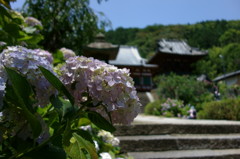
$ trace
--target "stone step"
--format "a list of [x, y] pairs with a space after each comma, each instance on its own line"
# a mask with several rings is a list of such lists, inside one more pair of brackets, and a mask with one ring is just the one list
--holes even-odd
[[240, 149], [231, 149], [217, 150], [213, 150], [205, 149], [203, 150], [187, 150], [171, 151], [153, 152], [129, 152], [128, 155], [134, 157], [134, 159], [240, 159]]
[[114, 134], [117, 136], [121, 136], [140, 135], [155, 135], [174, 134], [223, 134], [236, 133], [240, 133], [240, 125], [233, 125], [235, 124], [227, 125], [228, 124], [222, 125], [216, 125], [210, 124], [212, 125], [196, 124], [191, 124], [193, 125], [187, 124], [186, 125], [180, 124], [150, 124], [144, 125], [140, 124], [140, 125], [120, 126], [116, 126], [117, 130]]
[[223, 134], [236, 133], [240, 133], [240, 121], [215, 120], [192, 120], [186, 119], [168, 118], [164, 118], [153, 116], [147, 116], [140, 114], [134, 121], [132, 125], [128, 126], [124, 126], [116, 125], [117, 130], [114, 134], [117, 136], [132, 135], [151, 135], [172, 134]]
[[124, 152], [136, 152], [157, 151], [178, 150], [184, 150], [205, 149], [231, 149], [240, 148], [240, 134], [223, 134], [219, 135], [215, 134], [182, 134], [183, 135], [176, 134], [173, 134], [169, 135], [165, 135], [135, 136], [119, 136], [121, 149]]

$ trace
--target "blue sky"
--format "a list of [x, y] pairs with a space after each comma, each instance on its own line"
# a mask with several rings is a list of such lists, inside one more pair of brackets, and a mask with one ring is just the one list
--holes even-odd
[[[91, 7], [97, 12], [103, 12], [106, 16], [112, 23], [112, 28], [123, 27], [127, 28], [132, 27], [137, 27], [141, 28], [145, 27], [149, 25], [158, 24], [162, 24], [166, 25], [171, 24], [191, 24], [202, 21], [211, 20], [219, 20], [223, 19], [228, 20], [240, 20], [240, 0], [109, 0], [100, 4], [96, 2], [97, 0], [91, 0]], [[11, 7], [15, 8], [19, 7], [23, 4], [24, 0], [17, 0], [17, 2], [13, 3]]]

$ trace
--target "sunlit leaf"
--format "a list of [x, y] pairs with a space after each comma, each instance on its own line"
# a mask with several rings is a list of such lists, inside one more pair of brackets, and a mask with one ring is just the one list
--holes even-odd
[[98, 154], [97, 156], [96, 150], [93, 144], [83, 138], [75, 133], [73, 133], [73, 136], [70, 141], [71, 142], [70, 146], [66, 147], [65, 150], [70, 157], [76, 159], [83, 159], [87, 158], [88, 154], [91, 158], [92, 159], [98, 159]]

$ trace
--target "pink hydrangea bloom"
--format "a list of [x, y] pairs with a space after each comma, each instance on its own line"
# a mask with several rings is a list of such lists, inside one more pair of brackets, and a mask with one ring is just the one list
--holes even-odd
[[24, 20], [27, 25], [30, 26], [34, 27], [35, 26], [41, 26], [42, 28], [42, 23], [37, 19], [33, 17], [26, 17], [25, 20]]
[[11, 68], [18, 71], [22, 73], [34, 87], [36, 93], [36, 97], [38, 101], [39, 102], [35, 105], [42, 106], [47, 106], [45, 105], [49, 103], [49, 97], [54, 94], [56, 94], [56, 91], [48, 81], [47, 81], [38, 68], [38, 66], [41, 66], [53, 72], [53, 68], [50, 62], [49, 61], [48, 57], [39, 54], [39, 50], [34, 50], [28, 49], [24, 47], [19, 46], [15, 46], [13, 47], [9, 47], [3, 51], [0, 55], [0, 62], [1, 60], [0, 69], [0, 94], [4, 95], [5, 84], [7, 80], [7, 76], [5, 71], [4, 66]]
[[[110, 65], [98, 60], [94, 60], [93, 58], [88, 58], [81, 56], [70, 57], [66, 62], [66, 64], [62, 67], [61, 72], [62, 76], [61, 79], [65, 84], [75, 98], [75, 103], [79, 103], [79, 107], [84, 100], [83, 95], [84, 92], [87, 92], [93, 101], [94, 105], [100, 102], [107, 107], [107, 111], [111, 113], [113, 123], [130, 124], [140, 111], [140, 105], [136, 92], [132, 78], [129, 75], [129, 70], [125, 69], [118, 69], [117, 67]], [[102, 107], [97, 107], [93, 109], [100, 113], [107, 118], [107, 114], [104, 112]]]

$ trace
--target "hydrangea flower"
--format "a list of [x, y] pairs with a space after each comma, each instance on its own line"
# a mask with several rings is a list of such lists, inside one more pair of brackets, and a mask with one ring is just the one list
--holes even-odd
[[50, 63], [52, 64], [53, 62], [53, 58], [52, 54], [45, 50], [39, 49], [35, 49], [34, 51], [40, 56], [45, 57], [49, 62]]
[[76, 56], [75, 52], [70, 49], [65, 48], [61, 48], [60, 50], [63, 54], [64, 59], [67, 60], [68, 58]]
[[[125, 69], [118, 69], [117, 67], [110, 65], [98, 60], [94, 60], [93, 58], [88, 58], [81, 56], [74, 56], [76, 57], [71, 57], [67, 60], [65, 65], [62, 67], [61, 72], [62, 76], [61, 79], [70, 91], [75, 98], [75, 103], [78, 103], [80, 107], [82, 102], [84, 101], [83, 94], [86, 91], [93, 102], [96, 106], [100, 102], [107, 107], [107, 111], [111, 113], [113, 123], [130, 124], [140, 111], [140, 105], [136, 92], [132, 78], [129, 75], [129, 70]], [[103, 107], [97, 107], [93, 109], [100, 113], [105, 117], [108, 118]]]
[[27, 25], [30, 26], [34, 27], [35, 26], [41, 26], [42, 28], [42, 23], [37, 19], [33, 17], [26, 17], [25, 20], [24, 20]]
[[100, 154], [101, 158], [104, 159], [112, 159], [111, 155], [107, 152], [103, 152], [101, 153]]
[[42, 106], [42, 107], [49, 103], [49, 97], [54, 94], [56, 94], [56, 91], [48, 81], [47, 81], [38, 68], [38, 66], [41, 66], [53, 72], [52, 70], [53, 70], [52, 66], [49, 60], [49, 56], [42, 55], [42, 51], [36, 50], [27, 49], [27, 48], [19, 46], [15, 46], [13, 47], [9, 47], [3, 51], [0, 55], [0, 62], [1, 60], [0, 69], [0, 99], [3, 98], [4, 94], [5, 87], [7, 79], [7, 75], [5, 71], [4, 66], [11, 68], [18, 71], [23, 74], [34, 87], [36, 93], [36, 97], [38, 101], [39, 102], [35, 105]]

